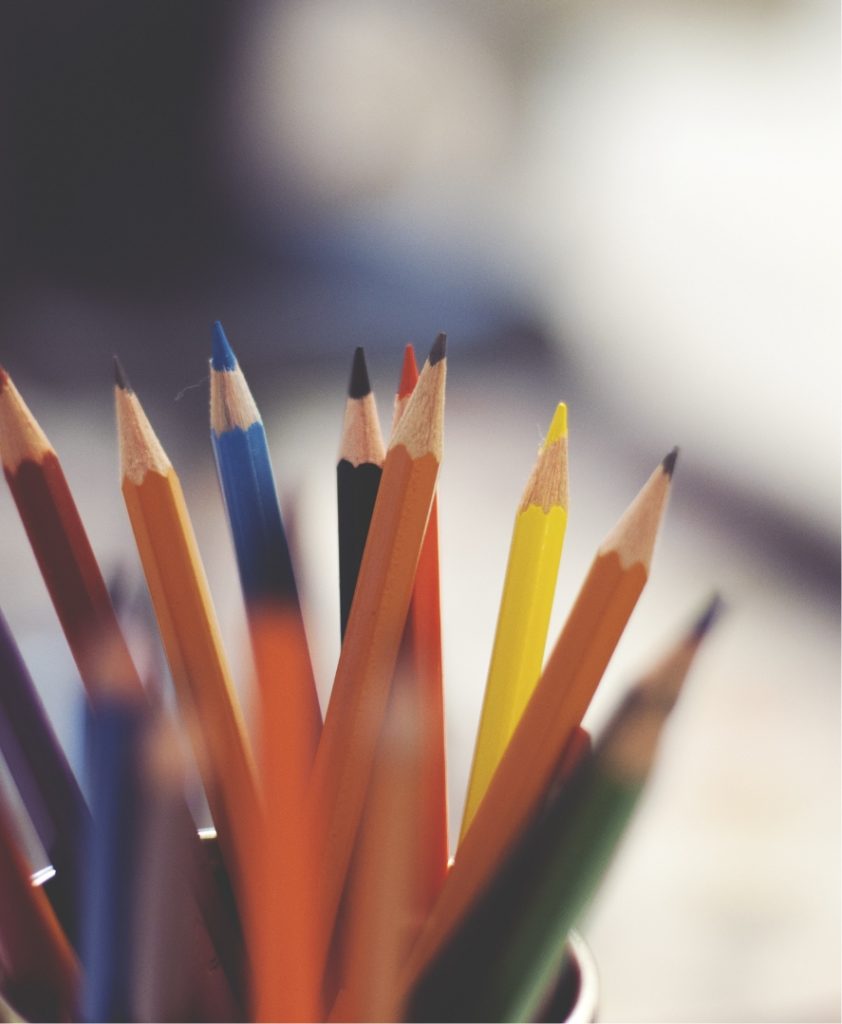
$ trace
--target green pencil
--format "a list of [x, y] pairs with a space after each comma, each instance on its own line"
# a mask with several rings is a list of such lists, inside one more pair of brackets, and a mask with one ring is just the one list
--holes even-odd
[[721, 602], [715, 597], [698, 619], [657, 665], [631, 689], [592, 750], [582, 758], [571, 780], [557, 790], [531, 822], [491, 884], [419, 982], [409, 1002], [408, 1020], [534, 1021], [564, 962], [566, 938], [593, 896], [611, 860], [651, 770], [661, 732], [702, 641], [717, 616]]

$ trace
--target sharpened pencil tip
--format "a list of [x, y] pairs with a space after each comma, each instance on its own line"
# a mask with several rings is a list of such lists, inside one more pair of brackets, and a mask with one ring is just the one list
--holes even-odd
[[222, 372], [235, 370], [237, 366], [237, 360], [230, 346], [220, 321], [216, 321], [213, 326], [213, 332], [211, 366], [214, 371]]
[[419, 373], [413, 343], [409, 343], [405, 346], [401, 374], [397, 394], [398, 399], [408, 397], [412, 392], [418, 379]]
[[133, 390], [122, 365], [116, 354], [113, 357], [115, 384], [122, 390], [128, 393], [133, 393]]
[[349, 398], [360, 399], [371, 393], [371, 389], [363, 347], [357, 347], [354, 353], [348, 391]]
[[724, 607], [724, 602], [719, 594], [715, 593], [709, 601], [702, 613], [697, 619], [693, 627], [692, 632], [693, 637], [697, 640], [701, 640], [711, 628], [715, 622], [720, 616]]
[[544, 448], [567, 436], [568, 431], [567, 426], [567, 405], [563, 402], [558, 404], [555, 411], [544, 442]]
[[436, 338], [430, 351], [428, 360], [431, 366], [436, 364], [445, 358], [446, 354], [446, 344], [447, 338], [446, 334], [442, 332]]
[[672, 478], [676, 462], [679, 452], [679, 448], [676, 446], [666, 455], [662, 461], [662, 467], [666, 475], [670, 478]]

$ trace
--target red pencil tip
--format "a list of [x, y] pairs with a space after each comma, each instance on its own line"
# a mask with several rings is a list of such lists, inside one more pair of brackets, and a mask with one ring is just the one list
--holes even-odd
[[397, 393], [397, 398], [404, 398], [410, 395], [413, 391], [419, 375], [414, 349], [412, 344], [408, 343], [405, 348], [401, 375]]

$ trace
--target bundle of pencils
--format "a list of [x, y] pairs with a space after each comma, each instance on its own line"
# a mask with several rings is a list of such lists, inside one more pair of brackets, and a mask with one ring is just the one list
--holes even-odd
[[[452, 861], [448, 846], [437, 487], [443, 448], [446, 338], [438, 335], [419, 374], [412, 345], [405, 348], [388, 445], [384, 441], [362, 348], [354, 353], [337, 469], [341, 651], [323, 720], [295, 573], [261, 414], [220, 323], [216, 323], [211, 358], [211, 440], [236, 558], [254, 665], [252, 727], [242, 712], [179, 478], [120, 365], [116, 364], [116, 406], [123, 495], [175, 692], [177, 714], [137, 669], [57, 455], [5, 370], [0, 369], [0, 451], [6, 478], [85, 689], [87, 801], [68, 763], [9, 629], [0, 617], [0, 744], [13, 785], [55, 870], [45, 885], [34, 884], [12, 810], [0, 802], [0, 1020], [536, 1020], [570, 974], [568, 939], [599, 885], [654, 762], [659, 735], [720, 604], [716, 597], [633, 687], [593, 743], [581, 723], [645, 584], [671, 485], [677, 450], [666, 455], [604, 539], [546, 662], [544, 656], [568, 513], [567, 407], [557, 406], [516, 513], [461, 832]], [[190, 812], [191, 752], [213, 821], [214, 830], [198, 834]]]

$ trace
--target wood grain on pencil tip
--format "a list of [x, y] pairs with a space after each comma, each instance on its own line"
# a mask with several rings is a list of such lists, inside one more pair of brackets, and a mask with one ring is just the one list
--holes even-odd
[[389, 446], [342, 648], [309, 790], [309, 802], [314, 820], [315, 850], [325, 898], [323, 948], [326, 953], [359, 824], [410, 599], [416, 567], [433, 498], [442, 453], [445, 374], [444, 343], [437, 341], [433, 348], [435, 363], [428, 361]]

